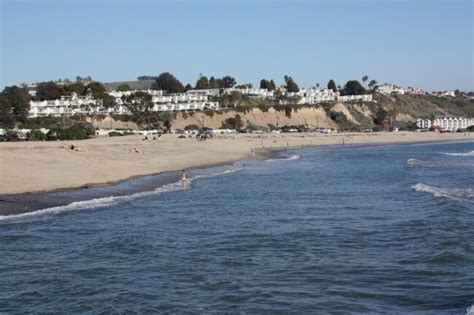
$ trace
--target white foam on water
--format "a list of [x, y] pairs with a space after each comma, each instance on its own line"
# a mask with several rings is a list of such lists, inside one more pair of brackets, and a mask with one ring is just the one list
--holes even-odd
[[454, 152], [453, 153], [447, 152], [443, 153], [444, 155], [453, 156], [472, 157], [470, 156], [474, 157], [474, 151], [469, 151], [471, 152], [458, 152], [460, 153]]
[[474, 315], [474, 305], [472, 305], [466, 309], [466, 315]]
[[407, 160], [407, 164], [411, 166], [417, 167], [437, 167], [441, 166], [441, 163], [431, 161], [421, 160], [415, 158], [411, 158]]
[[470, 200], [474, 200], [474, 189], [468, 188], [445, 188], [434, 186], [429, 185], [421, 183], [418, 183], [412, 187], [415, 191], [431, 193], [433, 196], [453, 199], [460, 200], [458, 199]]
[[284, 158], [269, 159], [265, 161], [267, 162], [274, 162], [285, 161], [298, 160], [302, 157], [299, 155], [292, 155], [292, 156]]
[[[181, 190], [183, 186], [180, 180], [172, 183], [161, 186], [152, 191], [147, 191], [121, 196], [112, 196], [74, 202], [70, 204], [61, 206], [47, 208], [34, 211], [14, 215], [0, 216], [0, 221], [23, 219], [40, 215], [53, 215], [69, 211], [91, 209], [111, 206], [123, 202], [146, 196]], [[231, 174], [239, 171], [242, 169], [230, 169], [222, 172], [207, 174], [197, 175], [186, 180], [186, 187], [190, 187], [191, 183], [196, 179], [211, 178]]]

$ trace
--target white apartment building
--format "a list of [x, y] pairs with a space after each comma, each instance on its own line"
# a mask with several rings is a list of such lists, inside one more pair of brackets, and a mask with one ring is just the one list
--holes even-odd
[[421, 129], [427, 129], [431, 128], [432, 124], [431, 120], [430, 119], [426, 119], [418, 118], [416, 122], [416, 126]]
[[[163, 91], [147, 90], [143, 92], [151, 93], [153, 106], [152, 111], [158, 112], [161, 111], [171, 111], [194, 110], [215, 109], [219, 109], [219, 103], [209, 101], [206, 93], [181, 93], [177, 94], [163, 95]], [[127, 91], [123, 92], [119, 91], [111, 91], [109, 94], [115, 97], [116, 105], [113, 112], [117, 114], [129, 114], [124, 98], [137, 91]]]
[[336, 100], [339, 101], [343, 102], [350, 101], [359, 101], [357, 100], [366, 101], [372, 101], [372, 94], [363, 94], [361, 95], [342, 95], [344, 96], [337, 95]]
[[301, 92], [295, 93], [291, 93], [291, 94], [300, 96], [301, 98], [299, 102], [299, 104], [314, 104], [322, 102], [331, 101], [335, 101], [340, 93], [334, 91], [330, 89], [324, 89], [322, 90], [318, 89], [310, 88], [308, 89], [303, 89], [299, 91]]
[[70, 116], [76, 114], [97, 114], [108, 113], [102, 106], [102, 102], [89, 96], [77, 96], [74, 92], [71, 96], [62, 96], [61, 99], [56, 100], [34, 101], [30, 101], [30, 108], [28, 116], [33, 118], [51, 116], [55, 117], [64, 116]]
[[439, 127], [443, 130], [448, 131], [455, 131], [459, 129], [465, 129], [473, 125], [473, 119], [461, 117], [438, 117], [433, 120], [432, 126], [435, 127]]
[[194, 95], [209, 96], [207, 97], [211, 96], [216, 97], [220, 95], [220, 90], [218, 89], [202, 89], [200, 90], [190, 90], [186, 91], [186, 94], [190, 95]]
[[242, 95], [246, 95], [263, 98], [273, 98], [274, 96], [274, 91], [268, 91], [267, 89], [253, 88], [237, 89], [239, 88], [228, 88], [223, 91], [223, 94], [229, 94], [232, 92], [236, 92], [234, 91], [241, 93]]

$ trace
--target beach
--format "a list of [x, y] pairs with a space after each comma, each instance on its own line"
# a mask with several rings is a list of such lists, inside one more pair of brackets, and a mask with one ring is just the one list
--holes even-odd
[[[7, 195], [50, 191], [113, 183], [134, 177], [191, 168], [230, 163], [238, 160], [263, 158], [272, 152], [278, 150], [324, 145], [351, 145], [360, 144], [365, 145], [447, 141], [474, 140], [474, 133], [397, 132], [393, 133], [345, 133], [323, 134], [309, 133], [216, 135], [213, 139], [202, 141], [187, 138], [180, 140], [176, 134], [163, 135], [159, 140], [143, 140], [144, 136], [105, 137], [79, 141], [33, 142], [10, 142], [0, 143], [0, 195]], [[71, 145], [75, 146], [73, 151]]]

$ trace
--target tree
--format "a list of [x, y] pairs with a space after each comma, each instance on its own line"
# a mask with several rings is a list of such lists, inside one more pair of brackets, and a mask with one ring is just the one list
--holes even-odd
[[272, 80], [270, 80], [270, 82], [268, 90], [270, 91], [274, 91], [276, 88], [275, 82]]
[[141, 91], [136, 92], [122, 98], [124, 99], [125, 105], [132, 114], [132, 120], [138, 124], [139, 128], [144, 123], [149, 122], [150, 112], [153, 106], [152, 97], [151, 95], [145, 92]]
[[362, 95], [366, 92], [364, 87], [356, 80], [349, 80], [344, 87], [342, 95]]
[[320, 84], [319, 83], [316, 83], [316, 86], [319, 90]]
[[377, 81], [372, 79], [369, 83], [368, 86], [373, 89], [377, 84]]
[[388, 113], [381, 107], [380, 106], [376, 113], [373, 122], [377, 125], [381, 125], [384, 123]]
[[125, 83], [118, 85], [117, 88], [118, 91], [130, 91], [131, 89], [130, 85], [129, 85]]
[[292, 77], [285, 75], [284, 78], [284, 80], [286, 84], [286, 88], [287, 92], [294, 93], [295, 93], [299, 92], [299, 88], [297, 84], [296, 84], [292, 78]]
[[335, 81], [332, 79], [328, 82], [327, 87], [327, 88], [335, 92], [337, 91], [337, 89]]
[[4, 119], [1, 119], [7, 124], [13, 121], [18, 121], [25, 122], [30, 108], [30, 103], [31, 98], [26, 89], [21, 88], [17, 86], [11, 86], [6, 88], [2, 91], [1, 96], [0, 113], [6, 115]]
[[269, 80], [263, 79], [260, 82], [260, 88], [263, 89], [267, 89], [268, 91], [272, 91], [276, 89], [276, 88], [275, 84], [273, 80]]
[[225, 76], [221, 79], [219, 88], [231, 88], [236, 85], [236, 79], [230, 76]]
[[185, 92], [193, 89], [193, 87], [188, 83], [184, 88], [184, 90]]
[[243, 128], [244, 124], [244, 122], [239, 114], [236, 114], [235, 117], [231, 117], [226, 119], [226, 120], [221, 123], [221, 129], [234, 129], [238, 130]]
[[200, 76], [196, 83], [195, 89], [201, 90], [202, 89], [209, 89], [210, 87], [210, 85], [207, 77], [205, 76]]
[[55, 100], [60, 98], [62, 94], [62, 90], [60, 86], [53, 82], [43, 82], [38, 84], [36, 92], [36, 98], [40, 100], [40, 101], [49, 100]]
[[91, 82], [86, 86], [85, 93], [90, 93], [96, 99], [102, 100], [102, 105], [107, 108], [115, 106], [115, 98], [108, 94], [104, 86], [99, 82]]
[[364, 75], [362, 78], [362, 80], [365, 86], [365, 82], [369, 79], [368, 75]]
[[211, 89], [215, 89], [220, 87], [219, 86], [216, 80], [212, 75], [209, 80], [209, 85]]
[[163, 90], [167, 92], [168, 93], [180, 93], [184, 91], [184, 87], [182, 84], [175, 76], [168, 72], [167, 72], [160, 74], [152, 85], [151, 88], [157, 90]]
[[71, 83], [73, 84], [68, 84], [63, 86], [62, 90], [62, 94], [65, 95], [72, 95], [72, 93], [75, 93], [77, 95], [82, 95], [85, 93], [86, 89], [84, 85], [80, 83]]

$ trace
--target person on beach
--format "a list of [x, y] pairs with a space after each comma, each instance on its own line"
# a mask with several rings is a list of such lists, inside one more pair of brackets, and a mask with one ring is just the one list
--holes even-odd
[[186, 185], [186, 172], [183, 168], [183, 170], [181, 170], [181, 176], [180, 174], [181, 179], [180, 180], [183, 187], [183, 189]]

